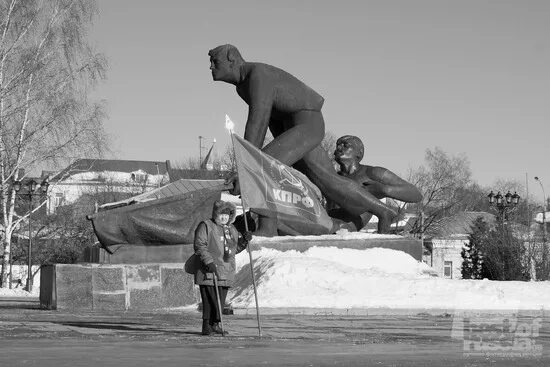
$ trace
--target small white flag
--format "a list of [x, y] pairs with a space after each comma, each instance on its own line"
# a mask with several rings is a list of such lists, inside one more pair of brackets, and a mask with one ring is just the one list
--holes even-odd
[[233, 131], [234, 127], [235, 126], [233, 122], [227, 114], [225, 116], [225, 128], [231, 132]]

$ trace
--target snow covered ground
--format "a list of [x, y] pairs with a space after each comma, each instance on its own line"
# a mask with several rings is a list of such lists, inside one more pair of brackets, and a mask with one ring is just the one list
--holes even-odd
[[[319, 308], [374, 308], [378, 307], [428, 309], [495, 309], [509, 310], [550, 308], [550, 282], [534, 282], [442, 279], [435, 276], [430, 267], [417, 261], [404, 252], [381, 248], [376, 248], [361, 250], [330, 247], [313, 247], [302, 253], [297, 251], [281, 251], [264, 248], [253, 253], [260, 306], [277, 308], [294, 307]], [[236, 284], [227, 297], [235, 308], [255, 308], [248, 253], [245, 251], [237, 255], [237, 272]], [[38, 276], [32, 294], [21, 289], [0, 289], [0, 296], [39, 296]]]
[[9, 289], [5, 288], [0, 288], [0, 297], [39, 297], [39, 287], [33, 287], [33, 291], [34, 292], [30, 293], [26, 291], [22, 288]]
[[[13, 265], [11, 269], [13, 273], [12, 276], [13, 283], [12, 284], [12, 289], [6, 288], [0, 288], [0, 297], [39, 297], [40, 285], [40, 271], [38, 265], [33, 265], [32, 270], [34, 275], [33, 280], [33, 289], [31, 294], [23, 289], [26, 283], [27, 275], [27, 269], [28, 269], [26, 265]], [[17, 284], [17, 280], [21, 280], [21, 283]]]
[[[538, 309], [550, 307], [550, 282], [525, 282], [513, 281], [505, 282], [482, 280], [460, 280], [437, 278], [428, 265], [419, 262], [404, 252], [380, 248], [360, 250], [329, 247], [313, 247], [304, 252], [263, 249], [253, 252], [260, 307], [362, 308], [386, 307], [391, 308], [495, 309]], [[248, 256], [246, 251], [237, 255], [237, 285], [230, 291], [229, 298], [234, 308], [255, 308]]]

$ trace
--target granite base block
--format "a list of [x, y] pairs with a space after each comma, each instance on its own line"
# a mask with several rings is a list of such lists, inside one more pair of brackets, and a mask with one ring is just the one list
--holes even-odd
[[138, 264], [136, 265], [128, 265], [124, 266], [127, 272], [126, 281], [129, 288], [146, 289], [155, 286], [160, 286], [160, 278], [161, 269], [160, 265], [156, 264]]
[[125, 283], [125, 276], [123, 267], [106, 267], [92, 266], [92, 285], [94, 292], [117, 292], [124, 291]]
[[187, 280], [188, 274], [181, 268], [163, 268], [162, 275], [162, 293], [163, 303], [168, 307], [177, 307], [183, 303], [188, 304], [195, 304], [197, 301], [194, 283]]
[[156, 310], [166, 308], [162, 303], [162, 298], [161, 296], [162, 292], [160, 286], [154, 286], [149, 288], [143, 289], [129, 289], [129, 302], [128, 309], [138, 311]]
[[92, 267], [89, 265], [59, 264], [55, 266], [56, 290], [56, 307], [59, 309], [68, 309], [93, 310]]
[[98, 292], [94, 292], [93, 297], [93, 310], [116, 311], [127, 311], [127, 298], [126, 293], [112, 293]]
[[41, 304], [43, 308], [54, 309], [108, 310], [123, 310], [156, 311], [164, 309], [188, 306], [194, 304], [198, 301], [194, 285], [193, 276], [188, 274], [183, 269], [184, 263], [176, 264], [138, 264], [133, 265], [125, 264], [113, 265], [91, 264], [59, 264], [53, 265], [46, 271], [41, 284]]

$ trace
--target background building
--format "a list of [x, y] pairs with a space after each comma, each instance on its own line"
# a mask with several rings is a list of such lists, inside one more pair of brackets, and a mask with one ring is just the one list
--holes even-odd
[[136, 195], [162, 186], [170, 181], [168, 171], [170, 162], [95, 159], [79, 159], [55, 176], [49, 178], [50, 184], [48, 195], [47, 211], [50, 215], [61, 205], [73, 203], [84, 194], [92, 194], [111, 192], [124, 193], [130, 195]]

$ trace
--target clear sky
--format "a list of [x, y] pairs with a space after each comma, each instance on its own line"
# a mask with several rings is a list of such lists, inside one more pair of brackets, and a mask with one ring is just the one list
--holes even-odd
[[211, 80], [207, 50], [221, 44], [230, 43], [238, 47], [245, 60], [269, 63], [290, 72], [325, 97], [323, 110], [327, 130], [338, 136], [350, 134], [361, 137], [366, 145], [365, 163], [384, 166], [404, 176], [408, 169], [422, 163], [426, 149], [438, 146], [450, 154], [465, 153], [470, 160], [474, 179], [482, 185], [489, 185], [499, 178], [525, 181], [525, 173], [529, 175], [529, 191], [538, 198], [542, 197], [540, 187], [532, 176], [542, 177], [546, 193], [550, 196], [550, 1], [459, 0], [302, 1], [294, 0], [263, 1], [99, 0], [100, 14], [92, 29], [92, 42], [109, 60], [108, 80], [97, 89], [97, 95], [107, 101], [109, 116], [104, 125], [113, 138], [116, 157], [121, 159], [182, 161], [199, 155], [199, 135], [217, 139], [218, 152], [230, 141], [223, 119], [227, 112], [237, 125], [236, 132], [242, 135], [248, 109], [231, 85]]

